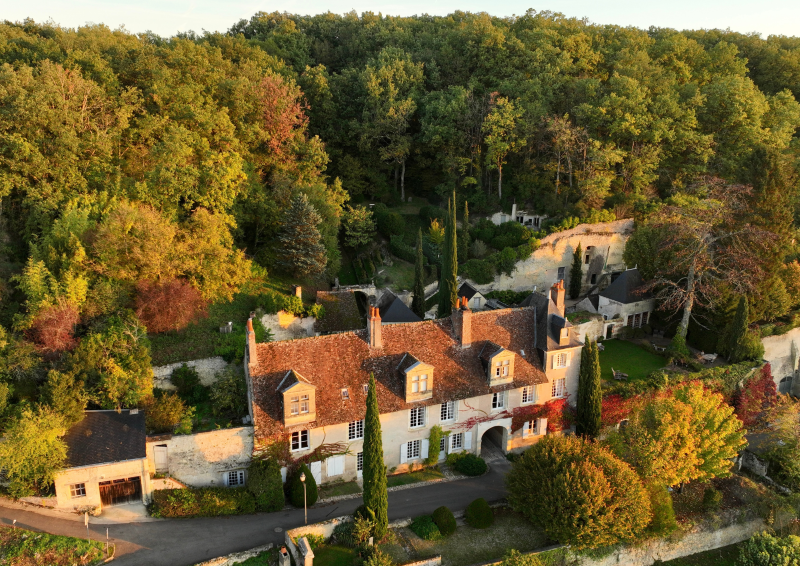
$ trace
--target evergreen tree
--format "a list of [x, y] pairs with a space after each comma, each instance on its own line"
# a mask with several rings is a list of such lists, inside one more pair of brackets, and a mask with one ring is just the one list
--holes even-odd
[[578, 435], [594, 438], [599, 434], [602, 425], [601, 420], [602, 396], [600, 363], [599, 362], [599, 352], [596, 342], [588, 339], [581, 352], [581, 359], [577, 405], [577, 418], [576, 431]]
[[749, 312], [747, 297], [741, 296], [739, 301], [734, 318], [729, 327], [726, 337], [725, 351], [730, 362], [735, 363], [743, 360], [745, 353], [745, 342], [747, 337]]
[[422, 246], [422, 233], [420, 228], [418, 234], [416, 252], [415, 275], [415, 279], [413, 291], [412, 310], [419, 318], [424, 318], [425, 312], [424, 281], [423, 249]]
[[444, 241], [442, 245], [442, 270], [439, 288], [439, 303], [438, 316], [442, 318], [450, 315], [458, 300], [457, 293], [457, 242], [456, 217], [455, 190], [452, 197], [448, 204], [448, 215]]
[[374, 534], [377, 540], [381, 540], [388, 532], [388, 509], [387, 470], [384, 460], [382, 444], [382, 436], [376, 387], [374, 375], [371, 375], [366, 403], [367, 407], [365, 421], [363, 449], [363, 504], [375, 513], [375, 530]]
[[465, 199], [464, 204], [462, 222], [462, 228], [458, 236], [458, 256], [461, 260], [463, 262], [467, 261], [468, 257], [468, 251], [470, 243], [470, 235], [469, 231], [470, 227], [469, 218], [468, 203]]
[[570, 272], [569, 293], [571, 299], [577, 299], [580, 294], [583, 274], [582, 273], [582, 247], [579, 243], [573, 254], [573, 260]]
[[286, 219], [278, 236], [277, 255], [276, 264], [287, 272], [297, 277], [307, 277], [317, 275], [323, 272], [327, 263], [326, 250], [318, 227], [323, 220], [305, 194], [300, 193], [292, 199], [291, 207], [286, 213]]

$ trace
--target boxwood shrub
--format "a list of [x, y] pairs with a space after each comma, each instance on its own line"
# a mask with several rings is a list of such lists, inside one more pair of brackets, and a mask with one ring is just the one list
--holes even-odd
[[249, 468], [246, 487], [254, 496], [258, 511], [272, 512], [281, 510], [284, 506], [285, 500], [283, 486], [279, 464], [274, 460], [254, 459]]
[[313, 475], [305, 464], [296, 468], [287, 482], [289, 499], [292, 505], [299, 508], [304, 508], [304, 494], [303, 483], [300, 479], [301, 473], [305, 473], [306, 495], [305, 505], [309, 507], [313, 506], [316, 502], [318, 497], [317, 485]]
[[150, 513], [153, 517], [169, 518], [210, 517], [228, 515], [247, 514], [256, 512], [256, 501], [254, 496], [245, 488], [204, 487], [206, 488], [157, 490], [153, 492], [153, 500], [149, 507]]
[[409, 528], [422, 539], [431, 541], [440, 539], [442, 536], [436, 524], [431, 516], [426, 515], [415, 518], [412, 522]]
[[475, 528], [487, 528], [493, 524], [494, 520], [493, 511], [484, 498], [479, 498], [472, 502], [467, 508], [465, 512], [465, 519], [468, 524]]
[[443, 536], [449, 536], [455, 532], [457, 526], [455, 518], [452, 512], [446, 506], [442, 506], [433, 511], [432, 518], [434, 522]]
[[478, 476], [484, 474], [487, 470], [487, 464], [482, 458], [471, 453], [465, 452], [459, 452], [447, 456], [447, 464], [452, 467], [458, 472], [468, 476]]

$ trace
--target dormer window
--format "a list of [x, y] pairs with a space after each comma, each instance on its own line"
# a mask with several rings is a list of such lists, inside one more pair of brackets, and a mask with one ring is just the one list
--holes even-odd
[[369, 384], [363, 384], [363, 392], [366, 396], [368, 394], [369, 390]]
[[315, 393], [316, 387], [295, 371], [291, 370], [284, 377], [278, 387], [278, 391], [283, 397], [284, 425], [289, 426], [311, 422], [316, 418], [315, 409]]
[[406, 402], [415, 402], [430, 399], [432, 395], [434, 375], [433, 376], [434, 367], [419, 360], [410, 354], [405, 354], [397, 368], [406, 383], [405, 396]]
[[412, 393], [425, 393], [428, 389], [428, 374], [423, 374], [421, 375], [416, 375], [412, 377]]
[[349, 400], [349, 393], [348, 388], [343, 388], [341, 391], [341, 395], [343, 400]]
[[513, 381], [514, 371], [515, 356], [514, 352], [505, 349], [491, 342], [487, 342], [482, 349], [479, 357], [487, 374], [487, 378], [490, 386], [500, 385], [509, 383]]
[[495, 362], [495, 376], [500, 377], [509, 376], [510, 360], [503, 360]]

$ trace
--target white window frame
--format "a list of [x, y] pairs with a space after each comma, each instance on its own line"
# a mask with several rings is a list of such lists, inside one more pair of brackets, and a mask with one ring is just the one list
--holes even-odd
[[348, 423], [348, 440], [363, 440], [364, 436], [364, 419], [359, 420]]
[[440, 411], [440, 420], [443, 422], [455, 421], [455, 401], [448, 401], [441, 404]]
[[420, 428], [424, 428], [426, 425], [426, 407], [419, 407], [410, 409], [409, 414], [409, 428], [415, 429]]
[[363, 452], [358, 452], [356, 455], [356, 468], [357, 472], [363, 472]]
[[293, 415], [298, 415], [299, 413], [299, 405], [300, 407], [299, 399], [299, 395], [295, 395], [297, 396], [292, 396], [290, 399], [290, 414]]
[[530, 386], [522, 387], [521, 400], [521, 404], [525, 405], [535, 403], [536, 401], [536, 387], [532, 385]]
[[562, 398], [566, 396], [566, 378], [557, 378], [552, 381], [551, 392], [552, 398]]
[[229, 487], [239, 487], [245, 485], [245, 470], [233, 470], [225, 472], [225, 485]]
[[446, 452], [447, 448], [447, 444], [448, 436], [442, 436], [440, 440], [439, 452], [442, 453], [442, 452]]
[[413, 460], [420, 459], [421, 455], [422, 444], [422, 440], [417, 440], [409, 441], [407, 444], [407, 460]]
[[341, 391], [341, 395], [343, 400], [349, 400], [349, 393], [348, 388], [342, 388]]
[[302, 394], [299, 399], [300, 403], [300, 413], [305, 414], [309, 413], [310, 405], [310, 398], [309, 394]]
[[420, 374], [412, 376], [412, 393], [425, 393], [428, 389], [427, 384], [428, 378], [428, 374]]
[[455, 433], [450, 435], [450, 451], [462, 450], [464, 446], [464, 433], [463, 432], [459, 433]]
[[86, 497], [86, 490], [85, 483], [76, 483], [69, 486], [71, 498], [77, 498]]
[[505, 392], [497, 392], [493, 393], [492, 400], [492, 409], [493, 411], [505, 409]]
[[295, 452], [309, 449], [310, 441], [309, 443], [310, 437], [308, 430], [302, 430], [300, 431], [296, 431], [291, 433], [290, 440], [290, 448], [291, 452]]
[[568, 355], [565, 351], [554, 355], [553, 360], [553, 365], [554, 369], [558, 369], [567, 367], [568, 363]]
[[367, 395], [369, 391], [369, 384], [363, 384], [363, 391], [365, 395]]

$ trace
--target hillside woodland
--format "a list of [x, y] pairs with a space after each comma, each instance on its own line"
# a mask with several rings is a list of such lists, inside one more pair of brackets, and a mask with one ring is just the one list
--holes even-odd
[[[402, 231], [402, 217], [390, 214], [410, 197], [432, 204], [421, 212], [427, 261], [437, 263], [429, 248], [442, 238], [447, 200], [455, 190], [459, 220], [468, 206], [473, 219], [514, 203], [552, 218], [553, 230], [586, 219], [637, 218], [637, 230], [626, 253], [629, 264], [638, 264], [664, 303], [663, 324], [690, 341], [711, 326], [722, 332], [731, 321], [740, 295], [750, 303], [749, 322], [785, 320], [800, 303], [800, 274], [794, 237], [800, 212], [797, 173], [800, 153], [800, 38], [602, 26], [552, 13], [531, 11], [515, 19], [459, 12], [446, 16], [385, 17], [374, 13], [306, 16], [259, 13], [237, 23], [227, 33], [183, 34], [168, 38], [93, 25], [72, 30], [32, 21], [0, 23], [0, 408], [7, 427], [25, 415], [58, 426], [58, 417], [79, 418], [82, 407], [132, 407], [152, 402], [151, 344], [202, 323], [208, 310], [265, 292], [271, 282], [313, 281], [326, 286], [351, 259], [351, 253]], [[484, 221], [459, 227], [458, 263], [480, 271], [479, 259], [496, 249], [491, 270], [509, 270], [539, 236], [519, 226], [494, 229]], [[418, 229], [391, 248], [414, 262]], [[262, 305], [264, 298], [246, 303], [246, 310]]]

